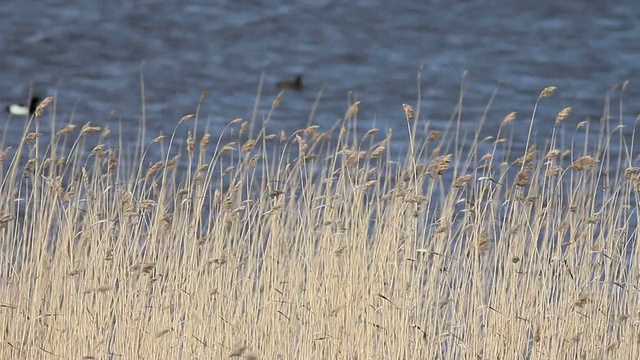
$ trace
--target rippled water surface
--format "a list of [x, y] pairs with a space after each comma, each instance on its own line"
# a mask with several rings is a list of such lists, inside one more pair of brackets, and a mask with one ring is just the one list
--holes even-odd
[[[41, 93], [57, 96], [58, 121], [92, 122], [96, 124], [113, 124], [121, 121], [126, 132], [135, 133], [141, 118], [141, 80], [143, 76], [149, 136], [170, 131], [184, 114], [193, 112], [202, 92], [208, 91], [212, 95], [202, 104], [202, 114], [215, 133], [232, 118], [250, 118], [262, 72], [266, 73], [259, 116], [263, 114], [277, 93], [275, 82], [304, 73], [305, 90], [287, 92], [271, 123], [273, 128], [293, 130], [306, 125], [312, 105], [321, 90], [322, 95], [314, 122], [327, 127], [344, 114], [350, 98], [361, 100], [361, 127], [391, 128], [401, 135], [405, 126], [401, 103], [415, 104], [418, 97], [417, 73], [421, 72], [421, 117], [440, 127], [450, 118], [457, 101], [463, 72], [467, 71], [463, 123], [472, 130], [499, 82], [504, 81], [488, 115], [490, 135], [507, 113], [517, 110], [523, 122], [529, 117], [540, 90], [549, 85], [558, 86], [558, 93], [543, 103], [535, 130], [537, 138], [547, 136], [556, 113], [566, 105], [575, 108], [567, 127], [589, 118], [597, 120], [602, 116], [605, 95], [612, 85], [628, 81], [624, 123], [632, 127], [639, 108], [640, 3], [628, 1], [612, 3], [575, 1], [459, 1], [293, 1], [114, 1], [101, 3], [56, 0], [29, 2], [3, 2], [0, 6], [0, 61], [3, 104], [25, 100], [32, 86]], [[525, 131], [516, 134], [515, 142], [524, 142]], [[20, 120], [13, 118], [16, 131], [23, 129]]]

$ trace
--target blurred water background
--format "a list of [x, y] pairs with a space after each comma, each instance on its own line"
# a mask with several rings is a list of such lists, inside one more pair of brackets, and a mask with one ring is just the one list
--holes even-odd
[[[406, 124], [401, 104], [417, 104], [418, 92], [417, 74], [421, 72], [421, 118], [435, 127], [446, 125], [458, 101], [463, 72], [467, 71], [462, 121], [465, 127], [473, 131], [499, 81], [503, 83], [489, 112], [486, 135], [493, 135], [506, 114], [517, 110], [521, 126], [514, 136], [515, 145], [524, 146], [529, 118], [539, 92], [550, 84], [558, 87], [557, 93], [542, 104], [534, 130], [536, 141], [547, 139], [557, 112], [568, 105], [575, 109], [565, 125], [570, 129], [583, 120], [601, 120], [605, 98], [612, 86], [629, 80], [623, 121], [630, 133], [640, 109], [640, 86], [637, 82], [640, 66], [640, 2], [533, 1], [410, 1], [356, 0], [192, 1], [124, 0], [89, 2], [61, 0], [3, 2], [0, 6], [0, 76], [2, 105], [26, 101], [31, 90], [57, 98], [58, 123], [91, 123], [121, 129], [133, 139], [142, 116], [141, 76], [144, 80], [148, 137], [170, 133], [183, 115], [194, 112], [203, 91], [211, 94], [202, 104], [202, 126], [208, 125], [214, 137], [232, 118], [250, 118], [262, 73], [265, 81], [258, 116], [263, 117], [278, 91], [274, 83], [304, 74], [304, 90], [287, 92], [271, 122], [271, 130], [293, 131], [306, 125], [315, 100], [322, 91], [314, 122], [326, 129], [345, 113], [350, 100], [361, 100], [359, 124], [365, 130], [371, 127], [394, 130], [398, 148], [406, 149]], [[9, 121], [9, 134], [21, 134], [24, 119], [2, 115], [0, 121]], [[617, 102], [620, 96], [617, 91], [611, 97]], [[184, 138], [187, 128], [178, 133]]]

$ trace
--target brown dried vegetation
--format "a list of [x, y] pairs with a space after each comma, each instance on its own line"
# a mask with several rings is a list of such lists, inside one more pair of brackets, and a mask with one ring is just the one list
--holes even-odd
[[[604, 125], [599, 136], [585, 136], [581, 145], [557, 136], [571, 110], [565, 107], [557, 116], [552, 137], [530, 142], [516, 154], [508, 125], [482, 144], [456, 148], [456, 121], [441, 132], [424, 126], [410, 105], [402, 105], [411, 144], [399, 153], [390, 132], [381, 140], [379, 130], [355, 131], [360, 102], [352, 102], [336, 130], [312, 124], [289, 135], [269, 123], [270, 130], [238, 118], [229, 122], [223, 134], [204, 133], [197, 126], [198, 112], [176, 121], [176, 133], [140, 141], [134, 150], [107, 136], [109, 129], [85, 124], [78, 133], [73, 124], [57, 128], [52, 138], [30, 126], [19, 139], [3, 139], [0, 148], [0, 268], [1, 358], [240, 358], [248, 359], [597, 358], [626, 358], [638, 352], [638, 293], [637, 198], [640, 188], [640, 170], [631, 136], [613, 136]], [[492, 120], [499, 126], [513, 123], [516, 113]], [[280, 94], [271, 102], [272, 112], [288, 99]], [[43, 106], [38, 116], [55, 116], [54, 109]], [[552, 96], [555, 86], [542, 90], [538, 100]], [[174, 139], [184, 133], [184, 149], [176, 149]], [[586, 121], [579, 131], [591, 131]]]

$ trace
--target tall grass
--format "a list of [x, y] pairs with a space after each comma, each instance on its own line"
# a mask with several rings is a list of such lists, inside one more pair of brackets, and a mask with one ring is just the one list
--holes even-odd
[[[2, 152], [0, 195], [0, 358], [50, 358], [285, 359], [628, 358], [640, 354], [637, 224], [637, 192], [640, 185], [640, 170], [634, 158], [635, 131], [621, 127], [624, 115], [614, 120], [607, 113], [600, 123], [582, 123], [566, 132], [571, 109], [560, 109], [551, 138], [541, 145], [528, 138], [525, 153], [514, 153], [513, 131], [536, 127], [536, 115], [522, 121], [515, 113], [505, 114], [496, 136], [480, 139], [481, 127], [494, 120], [483, 118], [471, 139], [464, 138], [457, 115], [447, 129], [435, 129], [419, 117], [419, 106], [398, 105], [398, 115], [407, 117], [407, 134], [402, 134], [403, 153], [392, 153], [393, 134], [372, 129], [365, 133], [355, 131], [360, 103], [353, 103], [334, 127], [311, 126], [287, 135], [269, 124], [283, 98], [280, 93], [262, 121], [231, 120], [222, 134], [202, 133], [198, 111], [179, 120], [172, 136], [138, 141], [134, 148], [96, 125], [58, 127], [52, 105], [43, 105], [25, 128], [21, 145]], [[56, 132], [45, 142], [38, 126], [47, 118]], [[540, 94], [536, 109], [556, 90], [549, 87]], [[175, 139], [186, 133], [185, 148], [177, 149]]]

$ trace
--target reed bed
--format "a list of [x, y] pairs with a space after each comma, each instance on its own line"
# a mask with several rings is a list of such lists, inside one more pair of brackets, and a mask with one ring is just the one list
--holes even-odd
[[[231, 120], [221, 135], [200, 131], [198, 111], [179, 120], [173, 135], [148, 141], [141, 135], [133, 148], [108, 130], [91, 124], [58, 126], [52, 104], [43, 104], [27, 124], [20, 145], [0, 153], [0, 295], [0, 358], [167, 359], [463, 359], [538, 359], [631, 358], [640, 355], [640, 299], [637, 240], [637, 200], [640, 172], [634, 153], [635, 125], [623, 127], [623, 116], [568, 127], [571, 108], [559, 109], [552, 137], [540, 145], [528, 138], [524, 153], [516, 152], [512, 139], [515, 128], [533, 130], [537, 110], [556, 89], [551, 86], [541, 92], [531, 117], [513, 113], [479, 120], [475, 132], [465, 139], [459, 111], [447, 127], [437, 129], [419, 117], [420, 105], [398, 104], [398, 116], [405, 116], [408, 131], [400, 135], [376, 129], [357, 131], [360, 102], [354, 102], [332, 128], [312, 125], [288, 135], [270, 125], [283, 98], [280, 93], [261, 121]], [[485, 124], [501, 122], [495, 136], [479, 138]], [[39, 125], [46, 120], [57, 131], [44, 140]], [[393, 152], [394, 136], [401, 136], [407, 149]], [[175, 139], [185, 134], [184, 147], [177, 148]], [[584, 135], [579, 143], [572, 140], [577, 132]]]

